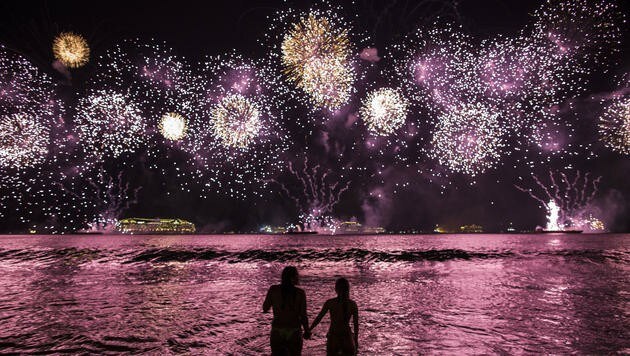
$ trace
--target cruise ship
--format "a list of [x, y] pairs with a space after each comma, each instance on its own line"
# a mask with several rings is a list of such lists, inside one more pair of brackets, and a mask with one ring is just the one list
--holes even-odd
[[125, 234], [191, 234], [195, 233], [195, 225], [188, 221], [181, 219], [144, 218], [128, 218], [119, 220], [116, 224], [116, 231]]

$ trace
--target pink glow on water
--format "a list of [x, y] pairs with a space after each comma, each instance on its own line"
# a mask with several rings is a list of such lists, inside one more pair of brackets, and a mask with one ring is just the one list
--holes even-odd
[[[0, 236], [0, 320], [4, 321], [0, 336], [5, 352], [73, 352], [186, 353], [197, 354], [218, 351], [228, 354], [268, 354], [269, 315], [259, 312], [267, 287], [278, 282], [281, 269], [288, 264], [296, 265], [301, 273], [301, 287], [307, 292], [311, 319], [326, 299], [334, 295], [334, 280], [341, 275], [350, 279], [352, 296], [360, 308], [360, 351], [364, 354], [476, 354], [513, 353], [596, 354], [622, 352], [627, 348], [629, 319], [623, 296], [630, 292], [628, 235], [553, 235], [302, 236], [64, 236]], [[305, 342], [305, 354], [323, 354], [328, 319], [316, 329], [313, 340]]]

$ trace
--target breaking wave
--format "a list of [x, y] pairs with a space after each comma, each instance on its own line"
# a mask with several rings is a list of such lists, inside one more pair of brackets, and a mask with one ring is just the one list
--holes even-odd
[[76, 263], [96, 261], [100, 262], [137, 263], [155, 263], [213, 261], [232, 263], [261, 261], [268, 262], [328, 261], [377, 262], [407, 262], [496, 259], [529, 258], [540, 256], [553, 256], [576, 259], [583, 259], [595, 262], [630, 262], [630, 252], [615, 250], [572, 250], [526, 251], [497, 250], [493, 251], [468, 251], [460, 249], [437, 249], [398, 251], [375, 251], [357, 248], [339, 249], [297, 249], [275, 250], [253, 249], [238, 251], [230, 251], [201, 248], [178, 249], [174, 248], [152, 248], [140, 250], [109, 250], [65, 248], [61, 249], [30, 249], [24, 250], [0, 249], [0, 261], [52, 263], [60, 261], [72, 261]]

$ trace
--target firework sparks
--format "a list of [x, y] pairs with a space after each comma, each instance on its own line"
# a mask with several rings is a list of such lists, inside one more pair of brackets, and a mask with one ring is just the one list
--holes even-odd
[[501, 128], [498, 121], [499, 114], [481, 106], [470, 106], [449, 112], [440, 117], [432, 138], [433, 156], [443, 165], [447, 166], [453, 171], [464, 173], [473, 176], [482, 173], [488, 169], [494, 167], [501, 156], [504, 146]]
[[598, 187], [601, 177], [593, 179], [589, 178], [589, 173], [582, 175], [578, 170], [573, 180], [565, 172], [557, 172], [549, 171], [549, 184], [545, 184], [538, 176], [532, 175], [534, 182], [544, 194], [538, 194], [532, 189], [527, 189], [515, 184], [517, 189], [528, 194], [533, 199], [541, 203], [547, 211], [547, 217], [546, 230], [578, 229], [587, 230], [593, 230], [593, 225], [599, 226], [596, 221], [600, 221], [592, 217], [592, 203], [598, 192]]
[[132, 189], [129, 182], [125, 182], [122, 170], [114, 175], [109, 174], [102, 165], [90, 173], [85, 171], [86, 177], [81, 176], [73, 177], [57, 184], [74, 202], [80, 209], [87, 213], [86, 220], [79, 223], [88, 227], [91, 231], [112, 232], [118, 220], [125, 211], [138, 202], [138, 193], [143, 187]]
[[281, 127], [288, 108], [285, 87], [279, 84], [280, 78], [272, 74], [263, 63], [234, 54], [224, 56], [210, 57], [201, 66], [199, 85], [195, 89], [200, 100], [199, 105], [203, 113], [190, 123], [189, 143], [185, 148], [193, 157], [194, 166], [199, 168], [191, 174], [204, 180], [205, 187], [220, 189], [222, 193], [241, 198], [268, 192], [266, 181], [271, 173], [281, 168], [280, 154], [286, 150], [286, 137]]
[[34, 117], [21, 114], [16, 114], [0, 118], [0, 166], [16, 168], [27, 166], [32, 166], [43, 162], [48, 152], [49, 129]]
[[53, 51], [55, 58], [68, 68], [78, 68], [84, 66], [89, 61], [90, 51], [88, 44], [83, 36], [70, 32], [65, 32], [60, 34], [54, 39], [53, 46]]
[[142, 146], [145, 141], [146, 129], [145, 120], [139, 105], [128, 95], [108, 90], [101, 90], [92, 93], [78, 102], [76, 119], [79, 137], [88, 152], [96, 154], [97, 156], [108, 155], [115, 157], [127, 152], [133, 152]]
[[284, 35], [281, 46], [281, 61], [287, 78], [306, 93], [310, 103], [316, 107], [334, 111], [347, 104], [354, 89], [353, 86], [356, 75], [351, 60], [351, 48], [348, 30], [338, 18], [311, 12], [308, 16], [300, 18]]
[[220, 101], [212, 111], [211, 115], [214, 134], [225, 146], [239, 148], [246, 148], [258, 134], [261, 128], [260, 110], [257, 108], [256, 104], [239, 94], [235, 94], [224, 98]]
[[397, 90], [389, 88], [381, 88], [370, 93], [363, 102], [363, 105], [360, 111], [361, 116], [366, 123], [369, 130], [378, 135], [386, 136], [391, 134], [401, 127], [405, 122], [409, 104], [405, 97]]
[[158, 127], [162, 135], [168, 140], [175, 141], [180, 140], [185, 137], [187, 128], [187, 123], [185, 118], [181, 114], [170, 112], [163, 115], [159, 122]]
[[309, 166], [308, 156], [305, 156], [301, 169], [294, 166], [292, 162], [288, 162], [288, 170], [293, 181], [297, 182], [301, 189], [295, 190], [289, 189], [288, 186], [277, 181], [276, 182], [281, 188], [282, 193], [292, 200], [299, 210], [299, 215], [300, 223], [304, 229], [323, 231], [330, 231], [336, 228], [333, 224], [337, 221], [331, 216], [335, 206], [340, 200], [343, 193], [349, 189], [350, 182], [340, 183], [344, 176], [334, 179], [332, 170], [323, 168], [319, 165]]
[[[556, 114], [556, 109], [572, 98], [584, 92], [588, 76], [598, 68], [601, 61], [619, 50], [620, 24], [624, 22], [618, 6], [611, 2], [591, 2], [583, 0], [573, 0], [560, 3], [551, 1], [536, 12], [535, 22], [513, 38], [498, 37], [479, 41], [463, 33], [461, 29], [419, 29], [407, 39], [406, 43], [393, 47], [396, 56], [395, 71], [401, 80], [406, 95], [438, 117], [448, 116], [466, 106], [484, 106], [500, 113], [493, 125], [499, 127], [506, 139], [513, 141], [515, 150], [520, 152], [516, 159], [530, 164], [534, 155], [542, 164], [547, 163], [550, 155], [574, 155], [576, 147], [566, 140], [561, 142], [558, 138], [569, 137], [574, 130], [572, 123]], [[589, 150], [589, 144], [579, 149]]]
[[285, 73], [291, 81], [300, 87], [307, 70], [307, 66], [314, 60], [321, 58], [333, 58], [340, 61], [345, 61], [350, 53], [350, 44], [347, 30], [341, 28], [340, 26], [334, 25], [330, 19], [310, 13], [307, 17], [303, 18], [297, 23], [293, 24], [293, 28], [285, 35], [281, 45], [282, 55], [282, 62], [285, 67]]
[[354, 73], [353, 69], [347, 62], [335, 57], [323, 57], [313, 59], [305, 65], [303, 78], [301, 86], [309, 95], [313, 105], [333, 111], [339, 109], [348, 102], [353, 91]]
[[630, 98], [619, 98], [607, 107], [600, 119], [599, 126], [599, 130], [602, 140], [606, 146], [619, 153], [626, 155], [630, 155]]
[[[53, 129], [59, 124], [55, 120], [64, 112], [55, 95], [55, 87], [50, 79], [41, 73], [30, 63], [20, 56], [15, 55], [6, 51], [0, 46], [0, 138], [0, 166], [11, 167], [17, 169], [34, 166], [43, 162], [49, 150], [48, 144], [51, 139]], [[65, 142], [60, 140], [54, 144], [59, 148], [63, 147]]]

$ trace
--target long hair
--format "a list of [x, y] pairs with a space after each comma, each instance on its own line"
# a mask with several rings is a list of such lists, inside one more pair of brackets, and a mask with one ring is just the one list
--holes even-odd
[[342, 304], [344, 319], [349, 320], [350, 316], [348, 311], [349, 297], [349, 293], [350, 285], [347, 279], [343, 278], [338, 278], [335, 285], [335, 289], [337, 293], [339, 302]]
[[283, 310], [287, 301], [292, 302], [295, 297], [296, 293], [295, 288], [295, 284], [298, 284], [298, 272], [296, 267], [292, 266], [288, 266], [283, 269], [281, 276], [281, 286], [282, 304], [281, 306]]

